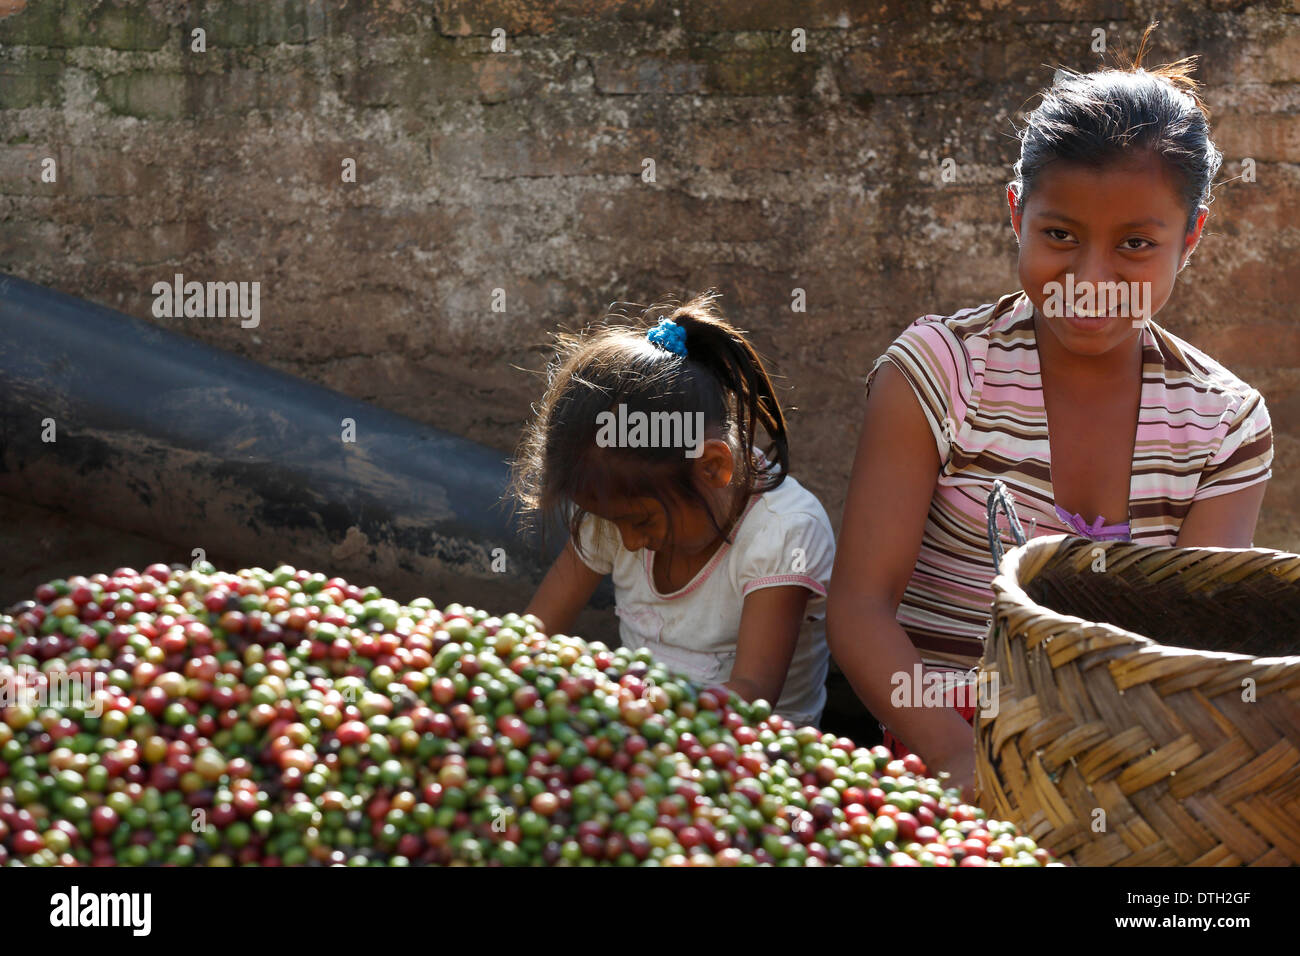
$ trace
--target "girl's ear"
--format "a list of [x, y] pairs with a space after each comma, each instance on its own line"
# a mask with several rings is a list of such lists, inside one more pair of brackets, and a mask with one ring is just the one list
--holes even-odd
[[1186, 267], [1192, 253], [1196, 247], [1202, 234], [1204, 225], [1209, 211], [1207, 206], [1199, 205], [1197, 211], [1197, 217], [1193, 229], [1187, 233], [1179, 267], [1179, 271]]
[[1020, 235], [1022, 212], [1018, 207], [1017, 194], [1014, 186], [1008, 184], [1007, 193], [1007, 198], [1010, 210], [1011, 222], [1018, 244], [1020, 240]]
[[734, 473], [735, 465], [730, 447], [727, 443], [719, 439], [709, 439], [704, 442], [701, 454], [695, 465], [696, 474], [708, 487], [723, 488], [730, 484]]

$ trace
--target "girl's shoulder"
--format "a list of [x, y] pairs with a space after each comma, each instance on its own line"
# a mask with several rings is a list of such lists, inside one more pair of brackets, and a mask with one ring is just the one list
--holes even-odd
[[879, 368], [888, 361], [900, 370], [916, 395], [935, 436], [941, 457], [947, 458], [948, 436], [945, 421], [958, 428], [979, 402], [988, 361], [1016, 366], [1033, 344], [1033, 306], [1022, 290], [1001, 296], [996, 301], [965, 309], [949, 315], [926, 314], [912, 322], [876, 360], [866, 378], [869, 390]]
[[747, 509], [747, 513], [738, 530], [737, 542], [770, 539], [773, 526], [803, 525], [811, 529], [833, 535], [828, 515], [818, 497], [802, 485], [790, 474], [775, 488], [755, 495]]
[[1158, 324], [1151, 322], [1149, 326], [1163, 363], [1166, 388], [1188, 390], [1198, 398], [1200, 403], [1210, 403], [1222, 411], [1235, 411], [1249, 405], [1262, 402], [1262, 397], [1258, 391], [1209, 355]]
[[963, 309], [949, 315], [925, 314], [914, 320], [897, 339], [902, 340], [919, 335], [924, 336], [940, 333], [958, 343], [967, 351], [996, 334], [1011, 332], [1027, 321], [1032, 325], [1032, 306], [1022, 290], [1001, 296], [995, 301]]
[[965, 394], [975, 388], [991, 350], [1017, 350], [1033, 340], [1033, 305], [1022, 290], [999, 297], [996, 301], [960, 310], [949, 315], [927, 314], [916, 319], [903, 330], [876, 363], [877, 368], [886, 358], [929, 377], [932, 381], [950, 383], [947, 391]]
[[819, 498], [788, 475], [778, 487], [754, 496], [747, 506], [745, 516], [736, 530], [733, 544], [728, 554], [728, 577], [736, 592], [745, 595], [757, 588], [787, 583], [805, 585], [823, 597], [833, 567], [835, 548], [833, 528]]

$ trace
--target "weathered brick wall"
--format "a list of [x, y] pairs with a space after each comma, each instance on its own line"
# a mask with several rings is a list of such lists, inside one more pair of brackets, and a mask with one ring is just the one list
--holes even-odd
[[[1130, 52], [1151, 15], [1162, 16], [1151, 63], [1197, 52], [1225, 168], [1205, 239], [1160, 320], [1265, 392], [1277, 430], [1277, 460], [1256, 543], [1300, 551], [1300, 341], [1296, 211], [1300, 166], [1300, 2], [1156, 4], [1112, 0], [925, 2], [573, 0], [268, 0], [216, 3], [0, 0], [0, 269], [149, 318], [153, 284], [181, 272], [188, 279], [261, 281], [261, 326], [243, 330], [236, 319], [156, 319], [161, 324], [507, 451], [541, 382], [516, 368], [541, 368], [550, 331], [597, 317], [608, 303], [720, 287], [726, 308], [774, 361], [789, 389], [796, 475], [820, 495], [837, 525], [861, 415], [864, 371], [912, 317], [986, 302], [1016, 287], [1015, 250], [1002, 193], [1017, 151], [1010, 127], [1057, 66], [1092, 68], [1094, 30]], [[43, 158], [57, 160], [57, 182], [41, 182]], [[791, 311], [793, 289], [806, 290], [807, 312]], [[191, 50], [193, 28], [206, 30], [206, 53]], [[343, 159], [356, 160], [357, 182], [342, 181]], [[806, 31], [806, 52], [792, 51], [793, 29]], [[955, 161], [955, 182], [938, 175], [945, 157]], [[643, 181], [644, 160], [655, 161], [655, 182]], [[503, 30], [505, 51], [493, 51], [493, 29]], [[1254, 182], [1235, 179], [1252, 158]]]

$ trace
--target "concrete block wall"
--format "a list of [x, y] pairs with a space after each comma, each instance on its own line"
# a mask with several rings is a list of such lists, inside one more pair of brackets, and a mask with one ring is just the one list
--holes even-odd
[[[540, 386], [550, 333], [598, 318], [610, 303], [721, 288], [724, 306], [784, 377], [797, 477], [820, 495], [837, 527], [862, 411], [862, 380], [872, 361], [913, 317], [980, 304], [1016, 288], [1015, 244], [1002, 194], [1018, 151], [1012, 129], [1059, 65], [1085, 70], [1098, 64], [1097, 33], [1131, 54], [1149, 18], [1161, 17], [1148, 64], [1196, 53], [1225, 167], [1204, 240], [1159, 320], [1265, 392], [1276, 430], [1277, 461], [1255, 542], [1300, 552], [1300, 346], [1297, 205], [1300, 180], [1300, 3], [1203, 1], [1173, 4], [1096, 0], [947, 2], [770, 0], [731, 4], [661, 0], [258, 0], [254, 2], [0, 0], [0, 269], [103, 303], [509, 452]], [[242, 329], [238, 319], [153, 318], [151, 286], [179, 272], [188, 280], [260, 281], [260, 326]], [[805, 291], [807, 312], [791, 311], [794, 289]], [[55, 160], [56, 181], [42, 181], [43, 160]], [[344, 181], [344, 160], [356, 161], [356, 182]], [[955, 162], [955, 180], [939, 176], [945, 158]]]

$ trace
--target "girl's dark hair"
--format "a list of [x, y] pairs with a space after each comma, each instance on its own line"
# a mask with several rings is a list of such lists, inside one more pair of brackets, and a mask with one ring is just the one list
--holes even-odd
[[[759, 355], [739, 331], [722, 316], [714, 302], [719, 294], [712, 289], [681, 304], [669, 296], [644, 309], [632, 326], [625, 315], [608, 313], [601, 327], [586, 334], [558, 334], [558, 354], [548, 373], [548, 388], [522, 438], [512, 466], [511, 496], [544, 535], [549, 522], [563, 523], [579, 548], [579, 528], [586, 514], [575, 501], [577, 496], [652, 497], [671, 515], [674, 500], [702, 504], [719, 533], [727, 540], [750, 495], [780, 486], [789, 468], [786, 424], [771, 381]], [[731, 515], [717, 516], [692, 477], [696, 458], [687, 458], [683, 447], [597, 447], [598, 415], [616, 411], [622, 403], [630, 413], [702, 413], [706, 437], [727, 441], [737, 465], [731, 482], [742, 490], [737, 508]], [[666, 316], [685, 331], [686, 357], [667, 351], [646, 339], [646, 331]], [[760, 425], [768, 437], [763, 466], [751, 453]]]
[[1041, 104], [1028, 115], [1025, 129], [1017, 131], [1022, 147], [1012, 184], [1018, 209], [1022, 209], [1035, 180], [1050, 163], [1064, 161], [1099, 167], [1147, 153], [1160, 158], [1172, 175], [1188, 212], [1188, 233], [1195, 225], [1198, 206], [1212, 202], [1211, 185], [1224, 157], [1209, 138], [1209, 113], [1190, 74], [1197, 58], [1193, 55], [1147, 72], [1140, 65], [1156, 21], [1147, 26], [1131, 69], [1106, 68], [1086, 75], [1058, 69], [1055, 85], [1043, 92]]

